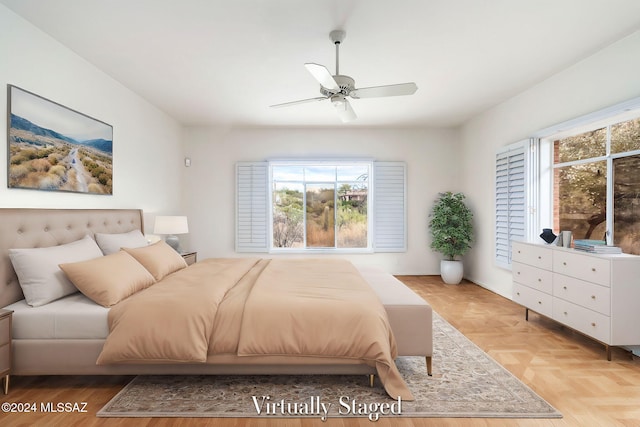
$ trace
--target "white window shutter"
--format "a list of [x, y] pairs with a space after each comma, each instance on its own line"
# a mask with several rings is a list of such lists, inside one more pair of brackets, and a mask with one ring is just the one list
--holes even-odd
[[269, 192], [268, 173], [268, 162], [238, 162], [236, 168], [236, 252], [269, 252], [269, 229], [268, 222], [269, 218], [268, 201]]
[[496, 156], [495, 209], [495, 261], [500, 266], [510, 268], [511, 260], [511, 241], [516, 240], [524, 240], [526, 231], [526, 158], [527, 140], [506, 147], [498, 152]]
[[373, 183], [374, 196], [373, 203], [373, 234], [373, 248], [375, 252], [406, 252], [407, 248], [406, 209], [407, 205], [406, 188], [406, 164], [402, 162], [374, 162], [373, 171], [374, 178]]

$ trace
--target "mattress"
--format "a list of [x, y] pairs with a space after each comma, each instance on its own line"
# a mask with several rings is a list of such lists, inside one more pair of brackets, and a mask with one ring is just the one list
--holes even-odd
[[23, 299], [4, 308], [14, 311], [12, 326], [13, 339], [105, 339], [109, 332], [107, 319], [109, 308], [100, 306], [78, 292], [40, 307], [30, 307]]

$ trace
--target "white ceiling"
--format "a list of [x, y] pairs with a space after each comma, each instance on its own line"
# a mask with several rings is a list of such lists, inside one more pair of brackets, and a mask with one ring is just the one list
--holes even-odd
[[[640, 0], [201, 0], [0, 0], [3, 4], [81, 56], [185, 125], [263, 126], [455, 126], [573, 64], [640, 28]], [[269, 105], [319, 96], [319, 86], [303, 66], [304, 62], [317, 62], [335, 72], [335, 48], [328, 35], [332, 29], [343, 29], [348, 33], [340, 49], [340, 72], [355, 78], [357, 88], [415, 81], [419, 90], [412, 96], [351, 100], [359, 119], [345, 125], [340, 122], [328, 101], [272, 110]]]

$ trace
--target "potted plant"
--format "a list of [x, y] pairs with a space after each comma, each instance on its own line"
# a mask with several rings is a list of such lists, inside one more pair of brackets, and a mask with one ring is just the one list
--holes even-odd
[[430, 214], [429, 228], [432, 240], [430, 247], [446, 256], [441, 262], [441, 277], [446, 284], [458, 284], [463, 279], [463, 265], [461, 260], [456, 258], [465, 254], [470, 247], [473, 239], [472, 212], [464, 203], [465, 196], [461, 193], [443, 192], [437, 198]]

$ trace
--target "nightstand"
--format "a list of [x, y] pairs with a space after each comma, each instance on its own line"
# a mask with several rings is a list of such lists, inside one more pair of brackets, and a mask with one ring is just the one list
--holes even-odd
[[181, 255], [186, 262], [188, 266], [194, 264], [197, 260], [197, 252], [185, 252], [181, 253]]
[[8, 394], [10, 373], [11, 371], [11, 329], [12, 315], [13, 311], [2, 309], [0, 309], [0, 377], [2, 377], [4, 381], [4, 394]]

